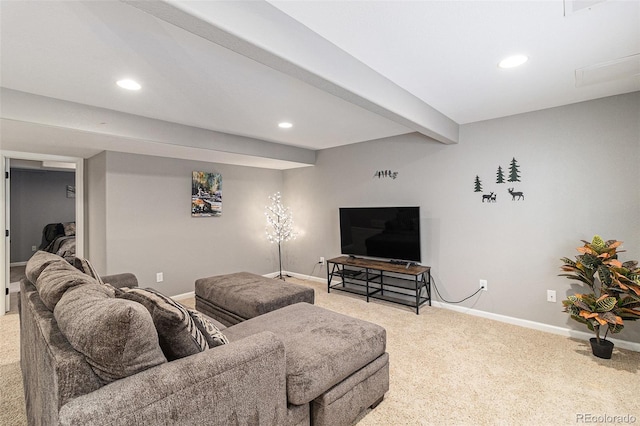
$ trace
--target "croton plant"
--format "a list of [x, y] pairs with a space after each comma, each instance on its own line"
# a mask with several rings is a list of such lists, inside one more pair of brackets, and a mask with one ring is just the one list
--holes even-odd
[[590, 242], [582, 240], [584, 246], [576, 248], [580, 254], [575, 256], [575, 261], [565, 257], [561, 259], [563, 263], [561, 269], [567, 273], [559, 274], [573, 280], [577, 280], [589, 287], [589, 291], [583, 294], [570, 295], [563, 303], [565, 310], [575, 320], [586, 325], [594, 334], [600, 345], [600, 327], [606, 327], [605, 340], [608, 333], [617, 333], [623, 330], [625, 320], [632, 321], [640, 319], [640, 269], [637, 261], [620, 262], [617, 255], [625, 250], [617, 250], [622, 245], [622, 241], [612, 240], [605, 241], [597, 234]]

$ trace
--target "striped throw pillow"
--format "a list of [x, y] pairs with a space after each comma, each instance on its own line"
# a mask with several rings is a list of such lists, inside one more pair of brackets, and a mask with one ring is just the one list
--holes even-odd
[[189, 314], [194, 321], [197, 327], [206, 338], [209, 348], [211, 348], [229, 343], [228, 339], [214, 323], [213, 323], [202, 314], [196, 310], [188, 309]]
[[86, 259], [75, 257], [71, 263], [75, 268], [81, 271], [95, 279], [100, 284], [104, 284], [101, 278], [95, 269], [90, 262]]
[[208, 343], [205, 337], [196, 325], [188, 311], [185, 307], [154, 289], [131, 288], [116, 297], [135, 301], [145, 306], [151, 315], [158, 334], [160, 346], [166, 358], [170, 361], [201, 352], [208, 348]]

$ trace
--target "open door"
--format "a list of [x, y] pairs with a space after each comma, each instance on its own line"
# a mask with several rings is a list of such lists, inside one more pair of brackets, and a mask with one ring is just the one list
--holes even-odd
[[10, 310], [10, 298], [9, 294], [10, 276], [10, 197], [10, 158], [4, 158], [3, 165], [3, 174], [5, 175], [4, 184], [4, 211], [5, 225], [4, 256], [3, 262], [5, 267], [3, 268], [4, 274], [4, 278], [3, 280], [4, 286], [2, 293], [4, 300], [2, 314]]
[[11, 191], [10, 182], [11, 160], [27, 160], [45, 162], [57, 162], [61, 164], [66, 164], [75, 168], [75, 211], [76, 233], [76, 256], [84, 258], [84, 210], [83, 159], [74, 157], [66, 157], [42, 154], [37, 154], [5, 151], [0, 153], [2, 172], [5, 177], [4, 184], [0, 186], [0, 197], [3, 201], [3, 207], [0, 211], [0, 223], [4, 224], [5, 241], [0, 247], [0, 261], [2, 265], [0, 276], [0, 289], [3, 289], [1, 295], [2, 308], [0, 308], [0, 315], [4, 315], [10, 308], [10, 297], [9, 293], [10, 287], [11, 245], [10, 212]]

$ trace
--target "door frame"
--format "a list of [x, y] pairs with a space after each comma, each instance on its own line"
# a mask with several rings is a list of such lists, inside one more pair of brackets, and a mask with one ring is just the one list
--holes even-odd
[[[2, 177], [6, 176], [5, 173], [10, 172], [9, 160], [14, 159], [40, 161], [55, 161], [60, 162], [75, 163], [76, 167], [75, 172], [75, 184], [76, 188], [75, 209], [76, 231], [76, 256], [84, 258], [84, 169], [84, 158], [34, 153], [7, 151], [0, 151], [0, 158], [2, 166]], [[0, 244], [0, 261], [3, 265], [2, 269], [5, 273], [0, 274], [0, 288], [1, 292], [0, 299], [0, 310], [0, 316], [4, 315], [9, 309], [9, 302], [8, 291], [10, 280], [10, 238], [5, 233], [4, 244]], [[0, 197], [3, 201], [4, 208], [0, 209], [0, 223], [4, 224], [5, 230], [10, 230], [10, 189], [8, 183], [9, 179], [3, 179], [3, 183], [0, 187]]]

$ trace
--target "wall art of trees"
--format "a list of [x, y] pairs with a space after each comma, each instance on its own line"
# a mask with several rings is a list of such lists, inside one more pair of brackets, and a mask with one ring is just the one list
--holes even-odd
[[[521, 183], [521, 176], [520, 165], [514, 156], [509, 163], [508, 171], [505, 172], [501, 165], [498, 165], [496, 172], [495, 185], [502, 185], [506, 183]], [[485, 188], [490, 192], [485, 192], [482, 181], [479, 175], [476, 175], [474, 181], [474, 192], [478, 192], [483, 193], [481, 198], [482, 202], [497, 202], [498, 188]], [[524, 200], [524, 193], [521, 191], [517, 191], [515, 185], [513, 185], [505, 191], [511, 196], [512, 201]]]

